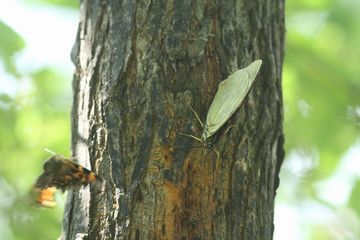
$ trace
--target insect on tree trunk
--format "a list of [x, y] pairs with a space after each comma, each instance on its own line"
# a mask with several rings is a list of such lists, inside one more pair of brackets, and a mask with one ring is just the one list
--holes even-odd
[[[272, 239], [275, 192], [279, 184], [278, 175], [283, 156], [281, 72], [283, 59], [284, 9], [283, 1], [259, 0], [253, 1], [91, 1], [83, 0], [80, 9], [80, 21], [77, 38], [72, 54], [76, 69], [73, 83], [74, 97], [72, 116], [72, 143], [73, 153], [80, 163], [96, 172], [105, 181], [70, 192], [64, 216], [63, 238], [68, 239], [266, 239]], [[238, 69], [259, 58], [264, 62], [252, 89], [242, 105], [222, 128], [211, 137], [216, 149], [192, 148], [187, 147], [202, 144], [178, 133], [201, 135], [202, 129], [188, 105], [192, 106], [203, 121], [220, 82]]]

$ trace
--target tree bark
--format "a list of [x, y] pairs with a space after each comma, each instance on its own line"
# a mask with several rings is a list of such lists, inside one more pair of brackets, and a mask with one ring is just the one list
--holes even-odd
[[[281, 83], [284, 36], [284, 4], [282, 0], [228, 1], [118, 1], [82, 0], [80, 10], [80, 21], [77, 38], [72, 54], [76, 69], [73, 82], [74, 98], [72, 117], [72, 143], [73, 153], [82, 165], [90, 168], [102, 177], [105, 181], [69, 193], [63, 224], [63, 238], [71, 239], [272, 239], [275, 191], [279, 184], [278, 174], [284, 156], [282, 125], [283, 117]], [[214, 138], [216, 152], [205, 148], [184, 148], [199, 144], [192, 139], [178, 134], [182, 132], [200, 136], [202, 129], [187, 104], [191, 105], [204, 120], [219, 83], [230, 74], [259, 58], [263, 59], [263, 64], [253, 88], [241, 107]], [[216, 150], [220, 153], [217, 159]]]

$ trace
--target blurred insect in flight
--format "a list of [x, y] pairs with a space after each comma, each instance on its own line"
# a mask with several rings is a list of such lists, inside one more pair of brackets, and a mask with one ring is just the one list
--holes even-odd
[[61, 189], [63, 192], [71, 188], [75, 188], [80, 186], [84, 186], [90, 183], [97, 181], [101, 181], [101, 178], [93, 172], [86, 168], [70, 160], [65, 158], [61, 155], [54, 155], [47, 159], [44, 164], [43, 167], [44, 172], [39, 176], [34, 186], [33, 191], [38, 195], [36, 200], [41, 206], [48, 207], [52, 207], [56, 205], [53, 195], [57, 189]]

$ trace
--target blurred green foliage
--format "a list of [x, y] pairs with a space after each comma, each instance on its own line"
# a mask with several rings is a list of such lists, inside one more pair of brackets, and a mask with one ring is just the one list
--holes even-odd
[[10, 27], [0, 20], [0, 67], [3, 71], [0, 89], [0, 235], [0, 239], [5, 240], [14, 239], [19, 240], [40, 239], [51, 240], [56, 239], [60, 236], [64, 197], [61, 193], [56, 195], [60, 203], [53, 209], [46, 209], [38, 207], [35, 203], [35, 197], [29, 194], [37, 177], [42, 171], [42, 164], [50, 155], [42, 149], [47, 148], [67, 156], [70, 154], [70, 110], [72, 98], [71, 87], [71, 72], [65, 73], [53, 66], [45, 66], [32, 72], [21, 72], [17, 66], [17, 57], [25, 50], [25, 41]]
[[[360, 50], [358, 46], [360, 39], [358, 25], [360, 17], [354, 5], [360, 5], [352, 1], [323, 1], [289, 1], [287, 5], [287, 26], [286, 55], [284, 71], [284, 96], [286, 105], [285, 114], [286, 125], [285, 126], [287, 149], [315, 147], [319, 153], [319, 162], [321, 166], [313, 177], [320, 178], [326, 177], [335, 170], [340, 157], [359, 136], [359, 119], [352, 116], [350, 112], [360, 104], [360, 97], [359, 93], [360, 87], [359, 74]], [[301, 126], [307, 127], [300, 132]]]
[[0, 58], [6, 70], [12, 74], [16, 75], [15, 65], [14, 67], [13, 59], [13, 55], [18, 51], [24, 48], [25, 44], [22, 38], [14, 31], [8, 26], [0, 20]]
[[[357, 236], [359, 228], [352, 225], [360, 222], [360, 180], [354, 176], [347, 203], [339, 208], [319, 194], [319, 183], [333, 177], [340, 168], [340, 159], [359, 138], [360, 71], [359, 67], [360, 59], [360, 30], [358, 25], [360, 18], [358, 11], [360, 4], [357, 0], [288, 0], [286, 4], [286, 55], [283, 74], [283, 92], [285, 103], [285, 134], [288, 159], [283, 165], [279, 194], [280, 200], [296, 206], [309, 202], [315, 203], [330, 211], [339, 223], [321, 221], [300, 226], [308, 239], [356, 239], [342, 236], [343, 231], [350, 232], [350, 236]], [[1, 64], [6, 72], [10, 76], [9, 81], [17, 87], [11, 91], [7, 91], [0, 85], [0, 227], [1, 239], [56, 239], [60, 234], [62, 211], [61, 203], [54, 209], [42, 209], [32, 206], [29, 192], [37, 176], [41, 171], [42, 163], [50, 155], [42, 150], [46, 147], [65, 155], [70, 155], [70, 137], [71, 73], [65, 73], [58, 70], [53, 66], [44, 67], [30, 73], [19, 72], [16, 66], [15, 56], [25, 48], [24, 40], [10, 27], [0, 21], [0, 52]], [[54, 4], [61, 7], [77, 7], [78, 2], [66, 0], [25, 0], [26, 4]], [[331, 230], [331, 224], [337, 224], [339, 230], [335, 236]], [[347, 222], [343, 227], [339, 222]]]
[[[283, 72], [283, 93], [285, 105], [285, 133], [287, 157], [281, 173], [280, 200], [298, 206], [311, 203], [312, 206], [322, 206], [314, 209], [322, 208], [329, 212], [330, 217], [323, 216], [318, 219], [316, 224], [304, 216], [301, 228], [304, 233], [304, 239], [360, 239], [359, 227], [352, 227], [353, 223], [360, 223], [359, 210], [360, 206], [359, 197], [359, 174], [352, 177], [343, 168], [343, 158], [349, 149], [359, 142], [360, 110], [360, 71], [359, 67], [360, 59], [360, 30], [359, 26], [360, 18], [358, 12], [360, 2], [355, 0], [305, 0], [297, 1], [291, 0], [286, 2], [286, 54]], [[325, 186], [334, 186], [334, 183], [343, 181], [337, 177], [349, 175], [346, 183], [350, 186], [342, 186], [350, 189], [350, 195], [340, 197], [349, 200], [344, 203], [333, 204], [339, 197], [338, 189], [334, 188], [332, 197], [324, 199], [324, 192], [329, 191]], [[347, 223], [342, 225], [335, 221], [342, 219], [342, 214], [346, 215]], [[329, 185], [330, 180], [335, 182]]]

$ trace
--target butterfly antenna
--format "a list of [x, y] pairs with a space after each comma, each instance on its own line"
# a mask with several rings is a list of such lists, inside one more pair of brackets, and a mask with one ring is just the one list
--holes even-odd
[[191, 110], [194, 114], [201, 126], [204, 127], [204, 124], [203, 124], [195, 110], [192, 108], [190, 104], [187, 104]]
[[57, 153], [47, 148], [44, 148], [44, 151], [48, 153], [53, 155], [57, 155]]

